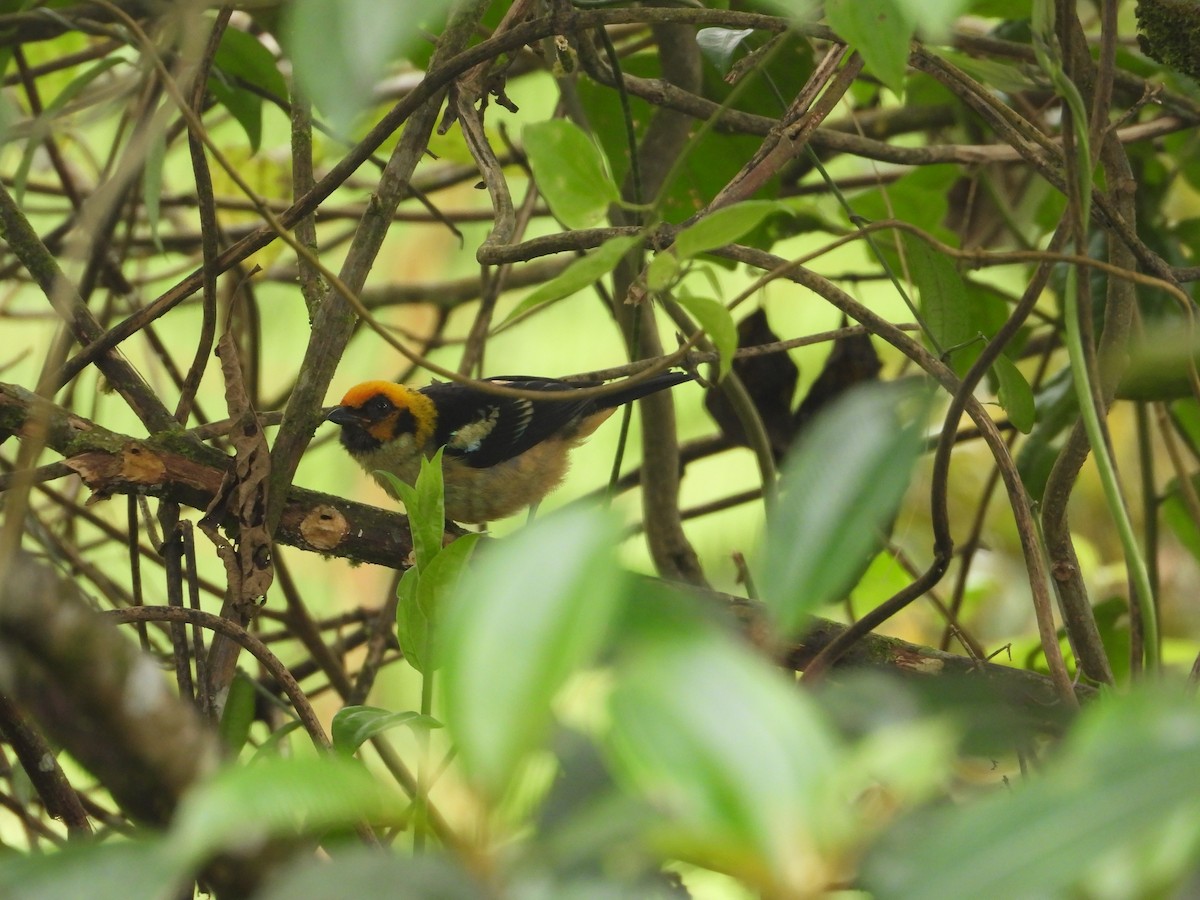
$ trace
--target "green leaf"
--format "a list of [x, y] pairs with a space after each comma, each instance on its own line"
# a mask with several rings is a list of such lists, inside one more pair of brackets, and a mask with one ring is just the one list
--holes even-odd
[[399, 821], [404, 805], [401, 799], [387, 790], [357, 761], [334, 755], [300, 758], [271, 757], [249, 766], [229, 766], [187, 793], [179, 805], [168, 841], [172, 852], [194, 864], [224, 850], [238, 850], [272, 837], [291, 837], [301, 832], [313, 834], [331, 828], [348, 827], [360, 822]]
[[756, 227], [769, 215], [776, 212], [790, 212], [789, 208], [775, 201], [763, 200], [748, 200], [719, 209], [680, 231], [677, 235], [673, 246], [681, 260], [688, 259], [706, 251], [734, 242]]
[[620, 201], [620, 193], [608, 170], [605, 159], [598, 145], [578, 126], [564, 118], [526, 124], [522, 131], [522, 140], [538, 189], [545, 198], [553, 214], [568, 228], [579, 229], [595, 225], [605, 218], [609, 205]]
[[255, 714], [256, 699], [256, 688], [252, 680], [243, 672], [239, 670], [235, 674], [229, 689], [226, 702], [219, 721], [218, 732], [224, 742], [236, 755], [246, 743]]
[[948, 39], [952, 26], [970, 4], [971, 0], [894, 0], [896, 7], [907, 21], [915, 24], [917, 30], [926, 41], [940, 41]]
[[506, 322], [538, 306], [564, 298], [590, 286], [613, 270], [623, 257], [642, 241], [641, 236], [624, 236], [611, 239], [590, 253], [573, 261], [565, 270], [525, 297], [506, 318]]
[[404, 504], [409, 521], [413, 543], [415, 560], [418, 567], [426, 566], [441, 550], [445, 532], [444, 495], [442, 461], [443, 448], [439, 448], [432, 458], [423, 458], [415, 485], [407, 485], [390, 472], [381, 470], [376, 473], [386, 481]]
[[397, 586], [397, 639], [405, 659], [418, 672], [425, 673], [425, 657], [433, 625], [429, 620], [425, 609], [420, 605], [418, 591], [422, 570], [414, 566], [404, 572]]
[[[877, 896], [900, 900], [935, 897], [970, 897], [974, 900], [1007, 900], [1014, 897], [1099, 896], [1093, 892], [1070, 890], [1113, 856], [1147, 844], [1162, 845], [1181, 817], [1195, 823], [1200, 792], [1200, 719], [1195, 714], [1194, 697], [1161, 688], [1123, 696], [1114, 694], [1086, 708], [1051, 768], [1012, 791], [998, 791], [982, 801], [946, 808], [929, 815], [904, 819], [868, 857], [863, 870], [863, 887]], [[1155, 874], [1169, 881], [1187, 876], [1195, 867], [1195, 848], [1179, 857], [1174, 872]], [[1141, 895], [1136, 877], [1122, 895]]]
[[461, 867], [456, 858], [429, 852], [417, 856], [381, 851], [377, 848], [347, 846], [339, 848], [330, 858], [315, 853], [297, 859], [280, 868], [254, 896], [255, 900], [329, 900], [333, 898], [356, 898], [360, 900], [383, 900], [387, 898], [418, 898], [422, 900], [487, 900], [496, 894]]
[[103, 843], [72, 842], [52, 853], [42, 853], [25, 856], [8, 852], [0, 863], [0, 894], [8, 900], [59, 900], [85, 897], [89, 900], [157, 900], [177, 894], [181, 882], [189, 873], [189, 866], [175, 854], [168, 851], [165, 839], [155, 838], [132, 841], [110, 841]]
[[679, 294], [676, 301], [693, 316], [710, 339], [719, 356], [719, 379], [723, 379], [731, 369], [738, 342], [737, 327], [730, 312], [723, 303], [709, 298], [691, 296], [686, 294]]
[[357, 117], [372, 100], [377, 83], [414, 43], [422, 39], [421, 24], [427, 20], [439, 17], [451, 0], [396, 0], [383, 4], [370, 0], [297, 0], [283, 7], [287, 17], [283, 35], [285, 47], [289, 53], [295, 78], [304, 92], [330, 121], [337, 132], [348, 133]]
[[727, 74], [732, 67], [734, 55], [748, 37], [754, 33], [754, 29], [735, 29], [716, 27], [701, 28], [697, 33], [696, 40], [702, 54], [722, 75]]
[[418, 567], [419, 575], [411, 578], [408, 572], [402, 577], [397, 614], [398, 638], [407, 660], [416, 670], [428, 675], [438, 667], [440, 656], [434, 641], [440, 610], [456, 590], [480, 535], [468, 534], [458, 538], [442, 550], [425, 567]]
[[936, 251], [926, 243], [913, 235], [905, 233], [903, 239], [910, 276], [919, 293], [922, 316], [928, 326], [934, 349], [941, 354], [949, 353], [952, 366], [960, 375], [970, 366], [976, 354], [958, 354], [953, 351], [962, 349], [981, 333], [972, 316], [972, 308], [965, 285], [952, 260]]
[[795, 634], [814, 610], [845, 595], [862, 575], [879, 547], [881, 534], [895, 515], [909, 482], [911, 471], [922, 447], [920, 417], [903, 424], [896, 412], [906, 393], [891, 384], [856, 387], [816, 417], [801, 437], [785, 463], [780, 485], [780, 496], [767, 527], [766, 545], [759, 581], [761, 592], [783, 635]]
[[[257, 152], [261, 142], [263, 94], [275, 97], [279, 103], [287, 103], [289, 95], [286, 83], [271, 52], [252, 34], [230, 27], [225, 30], [214, 58], [213, 71], [208, 82], [208, 89], [239, 123], [245, 131], [252, 151]], [[246, 85], [251, 86], [257, 90], [249, 90]]]
[[907, 63], [914, 26], [895, 0], [828, 0], [825, 7], [826, 16], [831, 28], [862, 56], [866, 69], [877, 77], [898, 96], [903, 96]]
[[343, 755], [353, 755], [362, 744], [381, 733], [401, 725], [407, 725], [413, 728], [439, 728], [442, 724], [435, 719], [412, 711], [394, 712], [370, 706], [349, 706], [341, 709], [334, 715], [331, 728], [334, 749]]
[[[666, 838], [683, 857], [718, 859], [759, 880], [768, 871], [776, 886], [813, 884], [814, 873], [803, 868], [814, 856], [814, 839], [826, 815], [837, 819], [833, 804], [826, 802], [840, 752], [832, 729], [809, 698], [768, 664], [721, 634], [693, 629], [683, 633], [664, 633], [636, 648], [629, 661], [617, 669], [618, 681], [610, 700], [612, 724], [608, 747], [618, 775], [664, 812], [668, 820]], [[792, 891], [778, 890], [767, 894], [791, 897]]]
[[992, 371], [996, 376], [999, 383], [997, 397], [998, 401], [1008, 414], [1009, 419], [1018, 430], [1025, 434], [1031, 433], [1036, 420], [1036, 411], [1033, 391], [1025, 377], [1007, 355], [1001, 354], [993, 364]]
[[477, 559], [443, 614], [441, 630], [445, 722], [454, 738], [467, 775], [494, 798], [504, 793], [525, 756], [542, 742], [551, 721], [551, 701], [571, 672], [590, 664], [603, 643], [623, 596], [625, 577], [615, 560], [620, 531], [614, 520], [592, 509], [573, 509], [548, 516], [527, 527]]
[[680, 269], [678, 258], [672, 247], [654, 255], [647, 268], [647, 287], [653, 291], [663, 291], [672, 283]]

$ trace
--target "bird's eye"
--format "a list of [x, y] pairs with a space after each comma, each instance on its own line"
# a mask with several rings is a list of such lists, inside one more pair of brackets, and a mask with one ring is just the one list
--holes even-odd
[[377, 421], [385, 417], [395, 409], [394, 405], [387, 397], [380, 395], [376, 395], [364, 404], [363, 409], [369, 419], [373, 421]]

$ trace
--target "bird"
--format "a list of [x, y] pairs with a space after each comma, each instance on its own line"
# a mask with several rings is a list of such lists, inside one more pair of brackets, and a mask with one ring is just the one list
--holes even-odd
[[534, 507], [563, 481], [569, 465], [568, 455], [622, 405], [693, 379], [688, 372], [668, 371], [632, 382], [607, 394], [575, 397], [570, 394], [601, 384], [524, 375], [487, 377], [482, 382], [546, 395], [546, 399], [526, 399], [500, 395], [470, 384], [439, 381], [418, 389], [387, 381], [367, 381], [350, 388], [324, 419], [341, 426], [340, 442], [350, 455], [386, 489], [385, 479], [376, 473], [385, 471], [412, 485], [420, 470], [420, 462], [444, 446], [443, 465], [446, 519], [473, 525], [505, 518], [527, 507]]

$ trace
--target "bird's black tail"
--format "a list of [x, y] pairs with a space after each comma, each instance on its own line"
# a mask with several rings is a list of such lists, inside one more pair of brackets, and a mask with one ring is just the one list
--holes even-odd
[[605, 409], [622, 405], [642, 398], [662, 390], [668, 389], [685, 382], [693, 380], [693, 376], [689, 373], [678, 371], [667, 371], [662, 373], [634, 383], [608, 394], [596, 398], [595, 402], [597, 409]]

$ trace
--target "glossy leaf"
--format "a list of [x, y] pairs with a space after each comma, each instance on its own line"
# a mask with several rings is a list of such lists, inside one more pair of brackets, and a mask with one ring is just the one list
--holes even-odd
[[413, 711], [395, 712], [368, 706], [350, 706], [341, 708], [333, 717], [331, 728], [334, 749], [345, 755], [352, 755], [363, 743], [384, 732], [401, 725], [407, 725], [412, 728], [438, 728], [442, 726], [437, 720]]
[[609, 172], [603, 155], [597, 143], [575, 124], [565, 119], [553, 119], [526, 125], [522, 131], [523, 144], [537, 185], [555, 217], [569, 228], [576, 229], [592, 226], [604, 220], [609, 205], [620, 200], [620, 194]]
[[783, 635], [795, 634], [813, 611], [844, 596], [860, 578], [880, 546], [881, 535], [896, 512], [909, 483], [911, 472], [922, 445], [919, 421], [903, 422], [897, 410], [906, 393], [892, 385], [872, 385], [853, 389], [819, 413], [804, 432], [784, 465], [775, 512], [768, 522], [766, 546], [757, 583]]
[[911, 39], [914, 31], [913, 24], [895, 0], [828, 0], [825, 6], [826, 17], [832, 29], [862, 56], [866, 68], [896, 94], [902, 96], [903, 92]]
[[476, 784], [494, 797], [502, 794], [525, 757], [544, 738], [551, 720], [550, 702], [571, 672], [590, 664], [603, 643], [623, 595], [624, 576], [615, 559], [619, 531], [613, 520], [592, 509], [574, 509], [540, 519], [476, 560], [452, 602], [447, 605], [442, 623], [444, 719], [456, 742], [463, 767]]
[[507, 321], [536, 307], [571, 295], [589, 286], [612, 271], [626, 254], [642, 241], [639, 236], [622, 236], [607, 241], [596, 249], [572, 262], [565, 270], [526, 296], [508, 316]]

